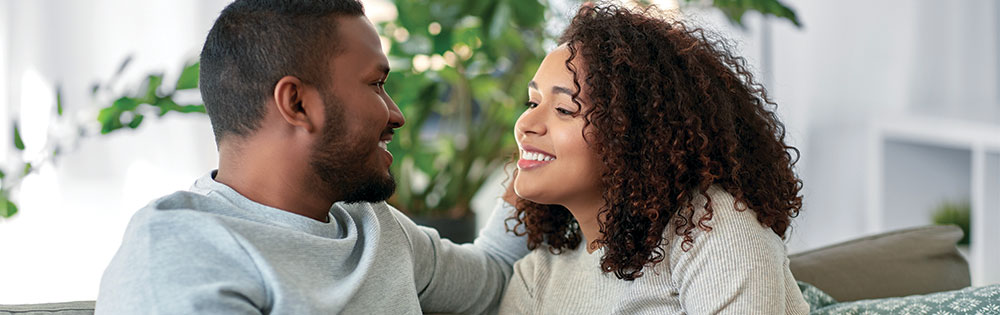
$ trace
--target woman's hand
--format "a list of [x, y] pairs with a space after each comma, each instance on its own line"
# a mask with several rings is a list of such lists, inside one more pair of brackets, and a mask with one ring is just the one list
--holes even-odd
[[513, 171], [506, 184], [507, 184], [506, 189], [502, 197], [504, 201], [512, 205], [516, 205], [516, 203], [519, 198], [516, 194], [514, 190], [514, 183], [518, 172], [516, 168]]

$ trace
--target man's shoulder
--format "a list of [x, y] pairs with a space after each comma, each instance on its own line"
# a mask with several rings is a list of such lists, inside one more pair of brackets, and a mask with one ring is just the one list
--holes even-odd
[[142, 308], [152, 301], [174, 301], [180, 304], [158, 305], [169, 309], [186, 307], [185, 301], [208, 297], [221, 292], [214, 288], [225, 286], [244, 297], [258, 302], [266, 300], [261, 278], [255, 262], [222, 217], [203, 210], [202, 203], [209, 197], [190, 192], [178, 192], [153, 201], [135, 213], [127, 228], [120, 247], [103, 274], [97, 307], [105, 311], [131, 307]]
[[213, 212], [214, 209], [231, 207], [232, 206], [216, 198], [212, 198], [204, 194], [190, 191], [177, 191], [152, 201], [140, 210], [140, 213], [144, 211], [154, 213], [179, 212], [189, 211], [195, 213], [202, 213], [207, 214]]
[[[229, 231], [214, 209], [225, 208], [224, 204], [205, 195], [187, 191], [178, 191], [150, 202], [134, 214], [126, 229], [125, 242], [132, 238], [138, 238], [148, 242], [177, 241], [191, 241], [196, 238], [218, 241], [228, 238]], [[178, 246], [185, 242], [177, 242]], [[190, 243], [187, 245], [194, 245], [199, 243]]]
[[247, 209], [243, 209], [219, 195], [212, 195], [199, 192], [185, 191], [178, 191], [152, 201], [144, 207], [137, 211], [131, 224], [144, 222], [151, 223], [184, 222], [190, 223], [196, 226], [208, 224], [217, 224], [227, 221], [226, 218], [241, 219], [256, 221], [261, 220], [252, 215]]

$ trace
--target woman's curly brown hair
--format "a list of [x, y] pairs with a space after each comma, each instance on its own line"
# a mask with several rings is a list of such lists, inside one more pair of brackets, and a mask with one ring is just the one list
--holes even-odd
[[[584, 95], [574, 95], [574, 103], [584, 98], [590, 107], [583, 113], [587, 124], [586, 138], [604, 163], [602, 178], [604, 206], [598, 216], [602, 238], [595, 241], [605, 248], [600, 267], [626, 281], [641, 277], [643, 268], [663, 261], [664, 230], [672, 220], [685, 252], [693, 245], [692, 232], [696, 227], [709, 232], [713, 209], [707, 191], [711, 185], [718, 185], [735, 197], [737, 211], [752, 210], [759, 222], [784, 239], [792, 218], [797, 216], [802, 204], [800, 193], [802, 182], [792, 170], [800, 152], [785, 143], [785, 128], [773, 111], [774, 103], [767, 98], [764, 88], [753, 79], [744, 59], [735, 55], [731, 44], [708, 36], [704, 30], [661, 17], [656, 9], [634, 10], [611, 6], [586, 6], [581, 8], [559, 41], [571, 51], [566, 66], [573, 73], [577, 91], [581, 90], [580, 75], [587, 88]], [[523, 199], [518, 201], [514, 230], [527, 235], [529, 249], [545, 244], [552, 253], [575, 248], [582, 239], [579, 227], [571, 213], [562, 206], [537, 204]], [[708, 198], [705, 214], [696, 219], [692, 201], [696, 193]], [[576, 69], [570, 62], [577, 57], [585, 69]]]

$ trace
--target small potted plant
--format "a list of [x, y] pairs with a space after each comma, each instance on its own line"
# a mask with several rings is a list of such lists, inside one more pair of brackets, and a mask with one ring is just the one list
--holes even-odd
[[964, 234], [962, 238], [958, 241], [958, 246], [961, 252], [967, 256], [971, 237], [971, 208], [968, 200], [963, 200], [959, 201], [944, 201], [940, 203], [933, 212], [933, 220], [934, 224], [943, 225], [956, 225], [961, 228]]

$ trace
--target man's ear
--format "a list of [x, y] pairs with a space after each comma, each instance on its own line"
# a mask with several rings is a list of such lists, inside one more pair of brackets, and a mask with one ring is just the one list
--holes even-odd
[[276, 83], [273, 95], [275, 106], [278, 112], [285, 121], [293, 126], [302, 128], [311, 133], [317, 130], [319, 126], [315, 123], [322, 120], [318, 120], [320, 114], [315, 107], [306, 105], [307, 99], [306, 95], [309, 88], [299, 79], [293, 76], [284, 76]]

